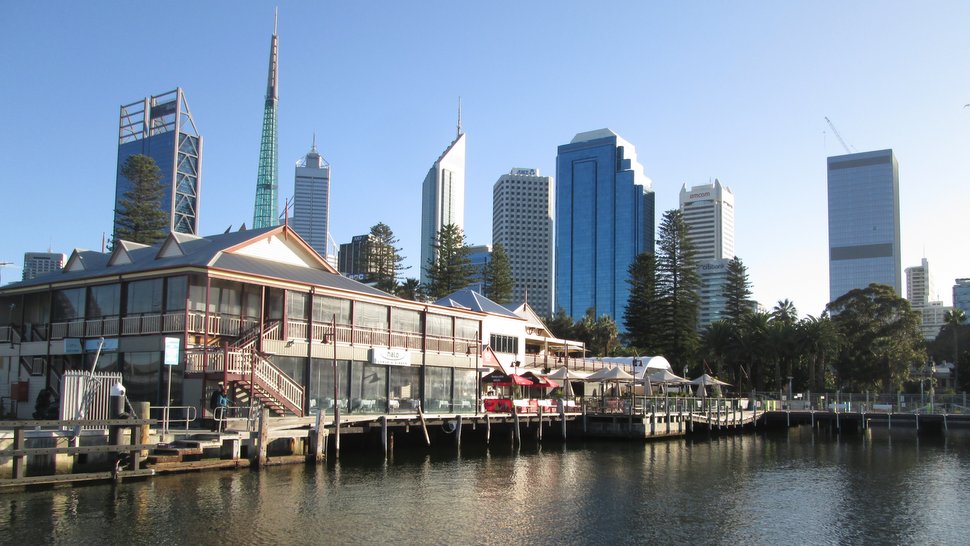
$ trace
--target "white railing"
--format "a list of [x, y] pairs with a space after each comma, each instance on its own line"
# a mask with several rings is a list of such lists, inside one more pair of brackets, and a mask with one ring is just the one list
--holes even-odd
[[304, 391], [303, 386], [298, 383], [273, 365], [270, 361], [258, 354], [254, 354], [256, 363], [255, 374], [264, 384], [272, 389], [292, 405], [299, 408], [302, 413], [304, 398]]
[[[242, 376], [248, 378], [254, 375], [260, 382], [271, 390], [271, 395], [277, 396], [298, 408], [303, 408], [304, 394], [304, 387], [274, 366], [271, 361], [249, 349], [239, 350], [221, 350], [216, 349], [208, 351], [198, 350], [186, 351], [186, 373], [223, 373]], [[254, 369], [252, 363], [256, 364]]]
[[0, 329], [0, 343], [14, 343], [12, 344], [20, 343], [21, 337], [18, 331], [14, 327], [10, 326], [2, 326]]

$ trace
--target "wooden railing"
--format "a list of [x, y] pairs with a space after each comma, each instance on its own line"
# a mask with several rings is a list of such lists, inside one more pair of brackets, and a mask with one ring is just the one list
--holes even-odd
[[305, 394], [304, 387], [275, 366], [267, 357], [251, 349], [212, 349], [208, 350], [191, 350], [186, 352], [186, 374], [224, 374], [239, 376], [249, 379], [254, 378], [275, 397], [293, 408], [299, 408], [298, 413], [302, 413]]
[[[421, 333], [395, 331], [391, 330], [338, 324], [336, 328], [336, 341], [341, 344], [380, 347], [390, 347], [423, 350]], [[457, 354], [478, 355], [478, 340], [472, 339], [432, 336], [427, 336], [427, 350]], [[295, 319], [288, 319], [286, 325], [286, 338], [306, 342], [309, 322]], [[309, 328], [314, 343], [331, 342], [333, 330], [331, 323], [315, 323]], [[283, 340], [281, 332], [280, 335], [271, 339]]]

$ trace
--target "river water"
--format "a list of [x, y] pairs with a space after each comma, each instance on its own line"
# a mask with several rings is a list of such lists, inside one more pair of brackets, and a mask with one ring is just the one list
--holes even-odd
[[389, 462], [369, 454], [343, 452], [340, 462], [317, 466], [282, 466], [261, 471], [239, 470], [161, 476], [141, 482], [0, 494], [0, 542], [8, 544], [426, 544], [649, 544], [653, 543], [784, 544], [965, 544], [970, 538], [970, 432], [951, 431], [947, 438], [917, 438], [913, 429], [838, 436], [802, 427], [783, 431], [644, 443], [608, 442], [547, 443], [541, 446], [476, 448], [463, 445], [460, 457], [453, 449], [399, 451]]

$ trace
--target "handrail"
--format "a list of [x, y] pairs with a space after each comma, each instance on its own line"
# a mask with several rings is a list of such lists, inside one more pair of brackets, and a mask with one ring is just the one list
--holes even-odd
[[[189, 424], [197, 419], [198, 409], [194, 406], [161, 406], [150, 408], [150, 415], [159, 414], [161, 418], [156, 418], [162, 423], [163, 431], [168, 431], [172, 422], [184, 423], [184, 429], [189, 430]], [[181, 418], [172, 418], [171, 415], [174, 412], [184, 412], [185, 417]]]
[[302, 415], [305, 391], [303, 386], [279, 369], [264, 355], [256, 351], [252, 351], [255, 364], [255, 376], [295, 408], [299, 410], [295, 412]]
[[[212, 348], [186, 351], [186, 373], [226, 373], [246, 377], [255, 376], [261, 385], [269, 390], [271, 395], [278, 397], [279, 401], [289, 405], [294, 412], [302, 414], [305, 395], [305, 391], [302, 385], [290, 377], [272, 363], [268, 356], [253, 349], [242, 349], [234, 348], [227, 350]], [[203, 357], [208, 352], [208, 358]]]

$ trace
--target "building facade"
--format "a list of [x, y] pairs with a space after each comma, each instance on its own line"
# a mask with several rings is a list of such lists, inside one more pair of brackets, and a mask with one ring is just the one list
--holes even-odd
[[486, 273], [492, 259], [492, 245], [487, 244], [485, 245], [469, 245], [467, 258], [468, 257], [473, 273], [473, 282], [468, 288], [480, 294], [486, 293], [485, 284]]
[[151, 157], [159, 168], [161, 176], [160, 181], [163, 190], [159, 208], [167, 214], [169, 221], [167, 231], [172, 232], [194, 234], [198, 233], [201, 184], [203, 138], [198, 131], [181, 88], [122, 106], [120, 110], [118, 150], [113, 233], [117, 234], [120, 210], [126, 193], [133, 189], [133, 183], [121, 174], [123, 167], [131, 155], [140, 155]]
[[683, 185], [679, 195], [680, 209], [688, 229], [687, 236], [695, 248], [699, 277], [701, 285], [699, 291], [698, 330], [702, 330], [713, 322], [721, 319], [726, 302], [723, 293], [727, 279], [727, 263], [735, 257], [734, 220], [734, 193], [716, 179], [713, 183], [689, 188]]
[[[450, 308], [400, 299], [340, 275], [285, 224], [281, 226], [202, 237], [171, 233], [164, 242], [150, 246], [118, 241], [110, 253], [74, 250], [62, 271], [0, 287], [0, 397], [8, 399], [12, 382], [27, 382], [30, 386], [18, 408], [20, 418], [30, 417], [37, 394], [48, 385], [57, 391], [66, 370], [90, 370], [96, 363], [98, 371], [121, 372], [129, 400], [165, 404], [168, 371], [162, 359], [167, 337], [179, 339], [179, 359], [172, 371], [172, 405], [196, 406], [200, 417], [208, 416], [207, 399], [216, 386], [225, 386], [234, 406], [253, 403], [279, 414], [302, 415], [339, 406], [346, 413], [416, 412], [419, 407], [473, 412], [477, 404], [483, 313], [465, 308]], [[62, 408], [62, 415], [73, 416], [73, 408]]]
[[866, 287], [873, 282], [893, 287], [898, 295], [902, 295], [900, 237], [899, 177], [897, 161], [891, 149], [829, 157], [827, 161], [830, 302], [853, 289]]
[[953, 307], [963, 310], [970, 318], [970, 278], [957, 278], [952, 290]]
[[24, 266], [22, 280], [28, 280], [51, 272], [60, 270], [63, 267], [66, 257], [63, 253], [43, 252], [28, 252], [24, 254]]
[[953, 309], [953, 307], [946, 306], [940, 301], [931, 301], [924, 305], [920, 306], [914, 306], [914, 310], [921, 314], [921, 330], [924, 338], [927, 342], [935, 340], [945, 323], [945, 314]]
[[629, 295], [628, 268], [639, 253], [654, 250], [655, 199], [650, 180], [644, 174], [633, 146], [608, 128], [576, 134], [569, 144], [559, 146], [555, 184], [555, 309], [561, 308], [575, 320], [579, 320], [591, 308], [596, 316], [610, 315], [623, 330], [622, 317]]
[[344, 275], [357, 280], [363, 280], [368, 274], [372, 272], [368, 259], [368, 246], [371, 239], [371, 234], [364, 234], [352, 237], [351, 242], [341, 244], [339, 249], [338, 260], [338, 271]]
[[906, 297], [912, 307], [921, 307], [927, 305], [935, 296], [932, 279], [929, 269], [927, 259], [923, 258], [920, 266], [909, 267], [905, 269], [906, 281]]
[[516, 168], [498, 178], [493, 187], [493, 243], [501, 243], [508, 257], [513, 281], [512, 301], [527, 302], [541, 316], [553, 316], [552, 297], [555, 285], [553, 272], [555, 191], [552, 178], [541, 176], [539, 169]]
[[423, 182], [422, 189], [422, 204], [420, 281], [426, 285], [429, 281], [426, 271], [427, 264], [435, 257], [435, 238], [443, 226], [453, 224], [464, 230], [465, 155], [466, 145], [465, 135], [461, 130], [459, 109], [458, 132], [456, 138], [431, 166]]
[[314, 140], [311, 149], [295, 166], [292, 227], [316, 252], [332, 263], [329, 245], [329, 215], [331, 172], [330, 164], [317, 151]]

